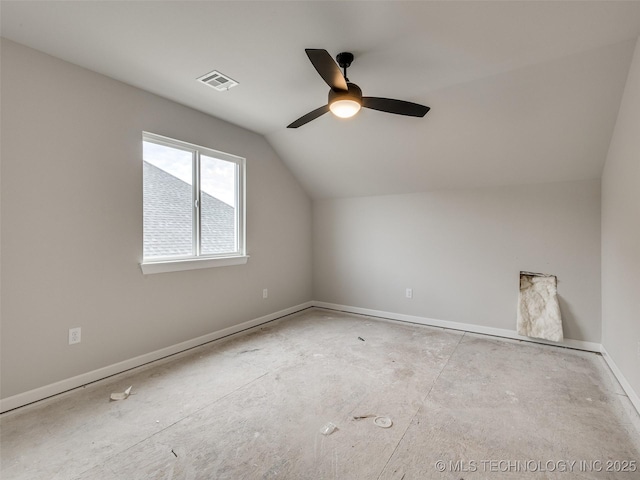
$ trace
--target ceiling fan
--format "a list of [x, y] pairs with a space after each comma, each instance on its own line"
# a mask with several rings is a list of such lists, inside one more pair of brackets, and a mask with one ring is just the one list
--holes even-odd
[[[407, 116], [424, 117], [431, 107], [400, 100], [376, 97], [363, 97], [361, 89], [347, 78], [347, 71], [354, 59], [354, 55], [349, 52], [339, 53], [336, 58], [338, 64], [336, 64], [328, 52], [323, 49], [305, 49], [306, 54], [313, 65], [322, 78], [331, 88], [328, 95], [328, 104], [318, 108], [306, 114], [287, 126], [287, 128], [297, 128], [313, 120], [330, 111], [335, 115], [341, 118], [351, 118], [363, 107], [390, 113]], [[340, 71], [341, 67], [345, 73]]]

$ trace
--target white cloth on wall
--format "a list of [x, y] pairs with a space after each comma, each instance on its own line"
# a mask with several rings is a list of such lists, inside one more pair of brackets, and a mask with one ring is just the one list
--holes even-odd
[[560, 309], [557, 297], [557, 280], [555, 276], [547, 275], [527, 274], [521, 271], [520, 280], [520, 286], [517, 317], [517, 332], [521, 335], [558, 342], [563, 340], [563, 332]]

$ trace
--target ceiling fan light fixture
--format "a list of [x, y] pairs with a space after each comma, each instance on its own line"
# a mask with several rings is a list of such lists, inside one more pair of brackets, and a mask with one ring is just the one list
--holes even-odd
[[358, 113], [361, 108], [361, 104], [355, 100], [351, 99], [339, 99], [330, 104], [330, 109], [332, 113], [336, 116], [340, 118], [348, 118], [352, 117]]
[[348, 91], [340, 91], [330, 90], [328, 101], [330, 111], [336, 116], [340, 118], [348, 118], [352, 117], [358, 113], [362, 106], [362, 90], [356, 85], [347, 81]]

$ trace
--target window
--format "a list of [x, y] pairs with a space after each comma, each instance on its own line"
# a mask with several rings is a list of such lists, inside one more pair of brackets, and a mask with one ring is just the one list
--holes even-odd
[[144, 273], [152, 273], [246, 263], [244, 228], [244, 179], [245, 159], [240, 157], [145, 132], [143, 136], [143, 208], [144, 232], [142, 269]]

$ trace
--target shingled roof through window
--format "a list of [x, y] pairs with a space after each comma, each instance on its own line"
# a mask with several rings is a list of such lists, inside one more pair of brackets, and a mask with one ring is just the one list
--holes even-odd
[[[143, 161], [144, 189], [143, 197], [144, 207], [144, 258], [192, 255], [192, 186], [156, 166]], [[235, 233], [235, 208], [203, 191], [201, 195], [201, 250], [203, 255], [228, 253], [236, 250]]]

